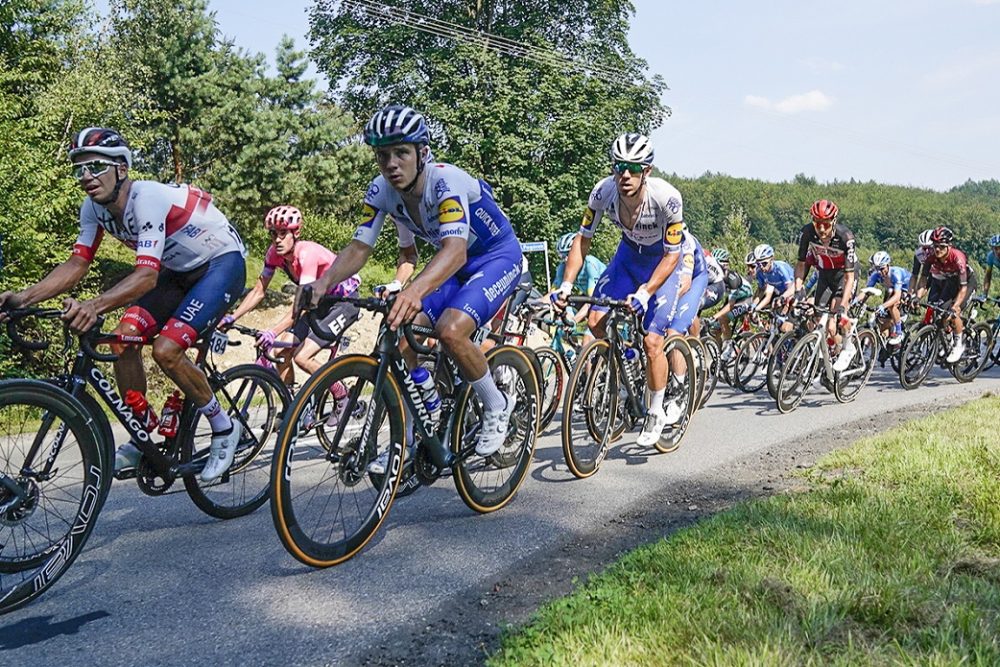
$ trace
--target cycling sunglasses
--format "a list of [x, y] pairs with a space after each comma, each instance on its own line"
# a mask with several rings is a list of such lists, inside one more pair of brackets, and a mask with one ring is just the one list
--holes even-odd
[[639, 174], [645, 169], [645, 165], [636, 163], [620, 161], [613, 164], [613, 169], [617, 174], [621, 174], [627, 171], [632, 174]]
[[83, 179], [85, 173], [90, 175], [93, 179], [99, 177], [106, 173], [113, 167], [117, 166], [119, 163], [111, 161], [101, 160], [95, 160], [83, 163], [74, 163], [72, 166], [72, 174], [78, 180]]

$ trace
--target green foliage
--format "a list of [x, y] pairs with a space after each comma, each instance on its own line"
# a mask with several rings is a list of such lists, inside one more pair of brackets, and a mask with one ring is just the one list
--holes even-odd
[[578, 226], [588, 193], [607, 167], [607, 149], [614, 137], [626, 130], [648, 131], [659, 125], [666, 111], [658, 99], [665, 86], [659, 77], [645, 77], [646, 65], [630, 51], [626, 38], [632, 3], [616, 1], [572, 3], [486, 0], [472, 4], [457, 0], [401, 0], [390, 4], [462, 25], [469, 31], [481, 30], [623, 73], [620, 77], [604, 78], [578, 73], [556, 63], [541, 63], [434, 36], [403, 25], [389, 24], [353, 7], [321, 0], [313, 11], [311, 34], [316, 62], [332, 83], [335, 96], [362, 120], [387, 102], [404, 102], [424, 112], [431, 124], [436, 157], [454, 162], [490, 183], [522, 240], [551, 239]]

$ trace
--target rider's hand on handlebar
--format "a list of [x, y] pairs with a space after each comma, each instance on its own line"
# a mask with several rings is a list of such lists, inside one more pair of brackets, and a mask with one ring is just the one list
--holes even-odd
[[397, 280], [395, 280], [383, 285], [378, 285], [374, 287], [373, 292], [376, 297], [381, 299], [385, 299], [389, 296], [398, 293], [404, 288], [401, 282]]
[[806, 293], [805, 289], [800, 289], [795, 292], [794, 297], [795, 301], [804, 301], [806, 298]]
[[17, 302], [16, 294], [11, 291], [0, 292], [0, 322], [6, 321], [7, 317], [6, 310], [18, 308], [19, 304]]
[[563, 282], [558, 289], [551, 294], [550, 299], [557, 311], [561, 312], [565, 310], [568, 305], [567, 301], [572, 289], [573, 283]]
[[98, 319], [98, 315], [91, 302], [87, 301], [81, 302], [71, 298], [67, 298], [63, 300], [63, 314], [60, 318], [65, 321], [70, 329], [74, 332], [80, 334], [84, 333], [92, 328], [96, 323]]
[[391, 308], [387, 319], [390, 330], [395, 331], [402, 325], [411, 322], [422, 309], [422, 302], [415, 289], [412, 285], [399, 292]]
[[645, 288], [641, 288], [634, 293], [628, 296], [627, 300], [628, 300], [630, 308], [637, 314], [642, 315], [646, 312], [651, 296]]
[[223, 317], [217, 325], [217, 329], [223, 332], [228, 331], [237, 320], [231, 315], [227, 315]]
[[276, 341], [277, 335], [274, 331], [269, 330], [259, 331], [255, 342], [264, 350], [270, 350]]

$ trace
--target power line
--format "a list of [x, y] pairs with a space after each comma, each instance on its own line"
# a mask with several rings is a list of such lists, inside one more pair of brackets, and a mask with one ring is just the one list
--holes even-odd
[[628, 78], [624, 73], [603, 65], [575, 60], [559, 52], [485, 32], [472, 29], [466, 26], [437, 19], [403, 8], [393, 7], [371, 0], [340, 0], [343, 7], [360, 12], [365, 17], [375, 21], [387, 21], [398, 24], [445, 39], [493, 50], [507, 56], [531, 61], [540, 64], [568, 69], [581, 73], [592, 75], [611, 83], [616, 83]]

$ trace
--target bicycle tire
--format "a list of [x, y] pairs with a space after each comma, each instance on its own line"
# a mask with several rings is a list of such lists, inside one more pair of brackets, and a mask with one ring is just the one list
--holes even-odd
[[[64, 391], [47, 383], [30, 380], [9, 380], [0, 383], [0, 414], [8, 413], [6, 409], [19, 406], [24, 410], [20, 427], [11, 428], [7, 418], [0, 420], [0, 472], [27, 488], [34, 500], [26, 506], [20, 504], [4, 513], [4, 527], [11, 529], [1, 540], [5, 551], [18, 547], [14, 535], [18, 528], [28, 535], [27, 525], [40, 509], [43, 516], [52, 513], [52, 508], [73, 502], [75, 508], [66, 519], [60, 518], [58, 523], [68, 528], [39, 548], [31, 539], [25, 553], [10, 555], [6, 552], [0, 559], [0, 614], [12, 611], [26, 604], [48, 590], [69, 568], [83, 549], [96, 523], [106, 486], [104, 479], [111, 473], [104, 465], [107, 461], [102, 456], [93, 422], [79, 401]], [[67, 447], [65, 438], [58, 452], [45, 454], [56, 457], [53, 478], [32, 484], [19, 472], [25, 467], [23, 459], [16, 463], [18, 470], [11, 470], [10, 458], [19, 438], [41, 415], [59, 420], [67, 428], [58, 427], [57, 432], [71, 434], [76, 445]], [[47, 501], [44, 487], [58, 481], [59, 505]], [[67, 486], [75, 477], [79, 480], [71, 492]], [[33, 439], [46, 430], [29, 430]], [[41, 529], [32, 527], [32, 535], [41, 534]], [[8, 491], [0, 496], [3, 501], [10, 499]], [[56, 521], [47, 520], [38, 524], [50, 525]], [[78, 450], [80, 463], [74, 462]], [[22, 446], [21, 457], [28, 452]]]
[[[309, 378], [292, 401], [282, 422], [271, 466], [271, 516], [281, 543], [290, 554], [304, 564], [318, 568], [334, 566], [351, 558], [359, 552], [377, 532], [391, 509], [401, 475], [404, 454], [405, 420], [402, 394], [394, 376], [388, 372], [379, 397], [373, 396], [374, 385], [380, 361], [368, 355], [343, 355], [328, 362]], [[349, 402], [346, 414], [353, 414], [354, 405], [365, 391], [368, 409], [355, 425], [347, 422], [333, 452], [318, 443], [299, 442], [300, 420], [313, 392], [325, 392], [337, 381], [343, 382], [349, 393]], [[347, 527], [346, 515], [332, 528], [319, 525], [328, 519], [325, 515], [334, 493], [341, 484], [348, 490], [364, 484], [372, 489], [358, 489], [365, 503], [353, 503], [358, 510], [356, 521]], [[388, 474], [376, 476], [367, 474], [367, 465], [377, 457], [379, 446], [388, 448], [390, 455], [387, 465]], [[370, 433], [375, 442], [361, 443], [357, 427], [370, 421]], [[323, 485], [329, 482], [334, 488], [323, 502], [313, 503]], [[307, 490], [298, 490], [317, 478], [311, 497], [306, 499]], [[378, 442], [385, 421], [389, 429], [387, 442]], [[340, 499], [339, 507], [353, 505]], [[371, 479], [378, 479], [380, 483], [376, 489]]]
[[506, 506], [514, 497], [527, 476], [537, 440], [540, 407], [539, 382], [530, 349], [504, 345], [492, 349], [486, 356], [492, 374], [504, 376], [498, 384], [509, 394], [512, 388], [516, 396], [516, 405], [512, 414], [505, 443], [496, 453], [486, 457], [467, 454], [478, 438], [478, 428], [481, 424], [481, 408], [470, 383], [465, 384], [458, 395], [451, 430], [451, 450], [457, 456], [453, 469], [453, 478], [459, 496], [470, 509], [482, 514], [494, 512]]
[[[992, 335], [992, 328], [986, 322], [980, 322], [967, 327], [963, 333], [964, 340], [966, 347], [966, 352], [961, 360], [951, 366], [952, 375], [960, 382], [969, 382], [975, 379], [985, 368], [993, 344]], [[973, 349], [977, 350], [976, 355], [971, 354]]]
[[798, 339], [796, 331], [790, 331], [781, 334], [775, 343], [773, 351], [768, 360], [766, 384], [768, 392], [772, 399], [776, 400], [777, 396], [778, 382], [780, 378], [780, 372], [789, 354], [794, 347]]
[[[758, 332], [746, 338], [737, 350], [734, 356], [734, 384], [737, 388], [746, 393], [755, 393], [766, 384], [766, 377], [755, 379], [762, 367], [766, 370], [767, 362], [758, 360], [760, 356], [767, 353], [763, 348], [771, 335], [767, 332]], [[749, 373], [744, 372], [749, 368]]]
[[[607, 452], [616, 426], [614, 420], [618, 412], [618, 379], [611, 374], [610, 343], [604, 339], [595, 339], [586, 345], [577, 356], [567, 386], [563, 403], [562, 420], [562, 446], [565, 460], [572, 475], [580, 479], [589, 477], [596, 473]], [[574, 427], [575, 416], [582, 421], [581, 425]]]
[[[679, 421], [675, 424], [667, 426], [654, 446], [659, 453], [670, 453], [678, 449], [695, 411], [697, 396], [697, 381], [691, 381], [695, 366], [693, 353], [686, 337], [679, 335], [669, 337], [664, 343], [664, 352], [668, 359], [668, 375], [667, 386], [670, 387], [673, 379], [673, 370], [669, 362], [669, 357], [674, 351], [682, 355], [686, 367], [685, 380], [682, 386], [682, 391], [686, 393], [684, 409]], [[674, 398], [664, 394], [664, 410], [667, 402]]]
[[781, 375], [779, 381], [776, 401], [779, 412], [786, 414], [794, 410], [801, 402], [815, 378], [818, 372], [822, 372], [822, 366], [819, 362], [820, 353], [817, 345], [823, 344], [819, 333], [814, 331], [807, 334], [799, 339], [782, 368]]
[[[850, 403], [866, 385], [875, 365], [879, 350], [878, 340], [876, 334], [869, 330], [857, 332], [856, 352], [849, 367], [843, 372], [839, 373], [834, 384], [834, 396], [839, 403]], [[845, 375], [855, 370], [859, 361], [862, 365], [857, 375]]]
[[541, 371], [539, 378], [541, 391], [541, 403], [540, 430], [547, 428], [551, 423], [561, 403], [566, 379], [566, 373], [561, 356], [550, 347], [535, 349]]
[[718, 383], [721, 353], [719, 343], [712, 337], [702, 339], [702, 343], [706, 349], [709, 361], [708, 373], [708, 383], [705, 392], [698, 409], [704, 408], [708, 401], [714, 393]]
[[903, 388], [909, 390], [913, 390], [920, 386], [929, 374], [931, 369], [936, 361], [938, 353], [938, 344], [937, 327], [933, 324], [929, 324], [920, 328], [917, 332], [913, 334], [903, 350], [898, 377]]
[[[231, 467], [222, 477], [211, 483], [202, 482], [199, 475], [188, 475], [183, 477], [185, 489], [196, 506], [208, 515], [221, 519], [231, 519], [251, 514], [268, 501], [270, 486], [270, 465], [274, 442], [281, 420], [291, 401], [290, 391], [275, 373], [256, 364], [242, 364], [224, 371], [221, 375], [222, 380], [219, 386], [211, 386], [216, 396], [221, 392], [220, 403], [236, 424], [241, 422], [244, 431]], [[192, 410], [194, 416], [187, 429], [181, 449], [181, 464], [207, 456], [211, 440], [211, 429], [198, 434], [197, 427], [202, 414]], [[238, 382], [235, 392], [223, 389]], [[247, 426], [252, 427], [249, 435], [246, 431]], [[234, 415], [238, 408], [241, 418]]]
[[697, 372], [697, 379], [695, 396], [695, 400], [692, 405], [692, 412], [696, 412], [701, 406], [706, 396], [705, 392], [708, 383], [709, 363], [707, 350], [704, 344], [700, 338], [694, 336], [688, 335], [686, 340], [692, 352], [692, 356], [694, 363], [693, 367]]

